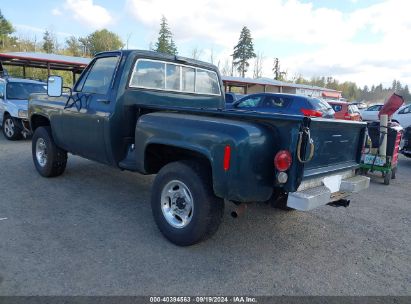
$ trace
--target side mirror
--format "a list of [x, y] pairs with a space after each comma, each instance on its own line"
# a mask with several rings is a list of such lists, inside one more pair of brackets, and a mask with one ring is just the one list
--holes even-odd
[[48, 96], [53, 97], [60, 97], [62, 94], [63, 86], [63, 82], [62, 77], [58, 76], [50, 76], [48, 77], [47, 88], [47, 92]]
[[4, 92], [0, 92], [0, 99], [4, 99]]

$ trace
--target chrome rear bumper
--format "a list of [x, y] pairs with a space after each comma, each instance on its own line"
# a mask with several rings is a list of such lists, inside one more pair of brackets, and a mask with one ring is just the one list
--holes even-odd
[[345, 197], [352, 193], [358, 192], [367, 189], [369, 186], [370, 178], [365, 176], [355, 176], [344, 178], [348, 174], [342, 175], [341, 183], [339, 186], [339, 191], [331, 192], [330, 188], [324, 185], [317, 186], [309, 188], [305, 187], [301, 190], [296, 192], [292, 192], [288, 194], [287, 206], [291, 208], [303, 211], [307, 211], [340, 199]]

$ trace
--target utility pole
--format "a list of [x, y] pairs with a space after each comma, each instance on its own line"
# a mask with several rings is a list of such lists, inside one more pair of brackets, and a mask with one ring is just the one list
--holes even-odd
[[126, 49], [129, 49], [129, 40], [132, 35], [132, 33], [129, 33], [127, 37], [126, 44]]

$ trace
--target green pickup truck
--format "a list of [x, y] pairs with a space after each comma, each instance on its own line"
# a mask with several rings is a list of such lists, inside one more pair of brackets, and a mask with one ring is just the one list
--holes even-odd
[[346, 203], [345, 196], [369, 187], [369, 178], [356, 175], [367, 125], [361, 122], [339, 121], [293, 115], [267, 114], [250, 111], [226, 110], [222, 82], [218, 69], [213, 65], [190, 59], [147, 51], [128, 50], [98, 53], [78, 80], [72, 90], [63, 92], [62, 79], [56, 76], [49, 76], [47, 94], [33, 94], [29, 101], [28, 115], [33, 132], [32, 151], [34, 166], [43, 177], [59, 176], [65, 171], [68, 153], [77, 155], [124, 170], [134, 171], [143, 174], [156, 174], [152, 190], [151, 205], [154, 218], [161, 232], [173, 243], [184, 246], [194, 244], [209, 237], [217, 230], [223, 215], [224, 201], [230, 201], [241, 207], [250, 202], [270, 202], [284, 208], [306, 211], [322, 205]]

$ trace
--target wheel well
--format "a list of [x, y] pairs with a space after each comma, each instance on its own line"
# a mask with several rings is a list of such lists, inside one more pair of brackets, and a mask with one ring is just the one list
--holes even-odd
[[33, 115], [31, 118], [31, 126], [33, 133], [38, 127], [43, 126], [50, 126], [50, 123], [49, 119], [43, 116], [39, 115]]
[[209, 159], [204, 155], [196, 151], [186, 149], [182, 148], [159, 144], [151, 144], [147, 146], [145, 153], [145, 169], [148, 174], [156, 174], [162, 167], [171, 162], [185, 160], [195, 160], [204, 165], [211, 171], [211, 165]]
[[3, 121], [4, 119], [7, 115], [10, 115], [10, 113], [6, 111], [5, 111], [3, 115]]

